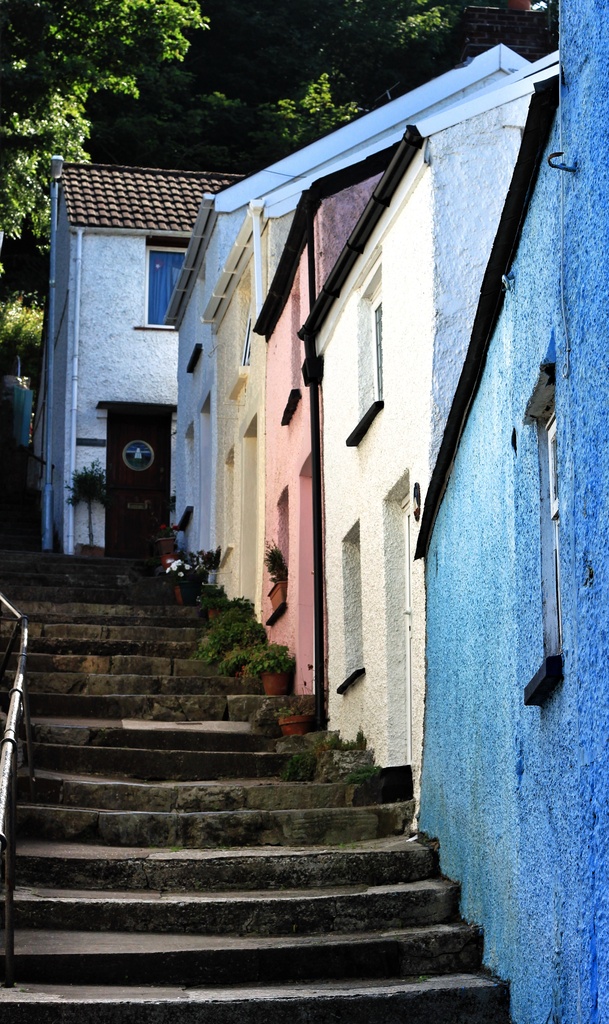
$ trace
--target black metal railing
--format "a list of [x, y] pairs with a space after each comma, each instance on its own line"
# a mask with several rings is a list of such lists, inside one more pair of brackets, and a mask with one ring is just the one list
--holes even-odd
[[9, 988], [14, 986], [14, 921], [13, 902], [15, 882], [17, 780], [19, 754], [19, 731], [24, 724], [30, 791], [30, 799], [34, 799], [35, 778], [33, 769], [31, 728], [26, 671], [28, 636], [28, 618], [17, 609], [4, 595], [0, 592], [0, 614], [3, 622], [7, 615], [14, 619], [12, 630], [0, 666], [0, 694], [5, 692], [5, 678], [13, 672], [10, 661], [18, 646], [17, 664], [8, 694], [8, 704], [5, 723], [0, 746], [0, 850], [3, 858], [4, 880], [5, 985]]

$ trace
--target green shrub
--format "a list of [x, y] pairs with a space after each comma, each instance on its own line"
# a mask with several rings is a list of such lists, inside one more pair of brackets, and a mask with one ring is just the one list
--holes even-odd
[[353, 770], [346, 778], [345, 781], [348, 784], [360, 785], [369, 781], [380, 773], [381, 767], [377, 765], [363, 765]]
[[235, 676], [241, 674], [247, 675], [252, 673], [249, 672], [248, 659], [252, 649], [248, 648], [244, 649], [240, 648], [236, 648], [228, 653], [224, 659], [218, 664], [218, 670], [221, 675]]
[[310, 781], [314, 778], [316, 769], [317, 762], [316, 753], [312, 750], [308, 750], [301, 753], [296, 754], [291, 757], [281, 774], [282, 781]]
[[250, 674], [258, 676], [262, 673], [269, 672], [274, 673], [293, 672], [295, 668], [295, 658], [290, 652], [287, 646], [274, 643], [266, 643], [251, 652], [248, 661], [248, 670]]
[[210, 664], [222, 661], [228, 653], [236, 649], [242, 649], [265, 644], [267, 639], [264, 626], [251, 618], [242, 609], [238, 608], [228, 611], [213, 621], [193, 657], [201, 659]]

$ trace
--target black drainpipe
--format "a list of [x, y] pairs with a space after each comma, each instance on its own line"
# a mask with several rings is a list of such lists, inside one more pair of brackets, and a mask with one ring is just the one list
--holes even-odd
[[[314, 592], [314, 651], [315, 673], [315, 708], [317, 729], [324, 729], [326, 724], [325, 693], [324, 597], [323, 526], [320, 409], [320, 387], [323, 375], [323, 359], [317, 356], [315, 334], [304, 334], [305, 359], [302, 369], [304, 384], [309, 389], [310, 411], [312, 493]], [[314, 220], [318, 202], [311, 198], [307, 205], [307, 247], [308, 269], [309, 312], [316, 298], [315, 245]]]

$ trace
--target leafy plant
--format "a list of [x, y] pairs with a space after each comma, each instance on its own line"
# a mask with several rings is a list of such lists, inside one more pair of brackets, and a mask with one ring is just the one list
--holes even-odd
[[248, 660], [251, 652], [251, 648], [237, 648], [230, 651], [222, 661], [218, 664], [218, 670], [221, 675], [235, 676], [242, 675], [249, 675], [249, 664]]
[[316, 744], [316, 750], [320, 753], [333, 750], [340, 751], [365, 750], [367, 747], [367, 740], [361, 729], [358, 732], [355, 740], [344, 740], [336, 733], [328, 733], [320, 739]]
[[288, 576], [288, 565], [280, 548], [274, 542], [266, 544], [264, 563], [273, 584], [287, 580]]
[[345, 782], [348, 784], [361, 785], [376, 777], [381, 772], [381, 767], [377, 765], [361, 765], [355, 769], [346, 777]]
[[317, 763], [317, 759], [314, 750], [308, 750], [292, 756], [281, 773], [281, 777], [283, 781], [311, 781], [315, 775]]
[[218, 570], [220, 565], [221, 557], [221, 548], [219, 545], [215, 550], [203, 551], [198, 552], [205, 570], [209, 572]]
[[266, 643], [252, 651], [248, 659], [248, 670], [250, 674], [258, 676], [262, 673], [270, 672], [272, 673], [293, 672], [295, 668], [295, 658], [290, 652], [287, 646], [274, 643]]
[[210, 664], [221, 661], [233, 650], [259, 646], [265, 644], [267, 638], [264, 626], [251, 618], [241, 609], [232, 609], [213, 621], [194, 656]]
[[230, 609], [232, 603], [226, 595], [223, 587], [212, 584], [205, 584], [202, 589], [201, 594], [197, 601], [202, 611], [207, 611], [214, 609], [224, 612]]
[[293, 716], [308, 715], [314, 714], [314, 697], [311, 695], [298, 695], [291, 698], [289, 705], [284, 705], [276, 711], [276, 717], [279, 719]]
[[88, 526], [89, 544], [93, 547], [94, 541], [92, 518], [92, 506], [94, 502], [100, 503], [103, 507], [107, 506], [109, 501], [106, 486], [106, 479], [105, 472], [99, 461], [95, 460], [91, 465], [75, 471], [72, 480], [72, 484], [67, 487], [72, 493], [67, 500], [69, 504], [75, 506], [82, 502], [86, 503], [88, 511]]

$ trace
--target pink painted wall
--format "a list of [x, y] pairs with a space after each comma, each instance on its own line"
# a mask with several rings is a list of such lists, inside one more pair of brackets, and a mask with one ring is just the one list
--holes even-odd
[[[268, 630], [270, 640], [287, 645], [296, 655], [295, 693], [313, 693], [313, 556], [311, 492], [309, 395], [302, 379], [301, 369], [304, 358], [304, 347], [297, 334], [309, 313], [308, 292], [307, 251], [305, 247], [288, 299], [268, 345], [266, 377], [266, 490], [265, 543], [276, 542], [285, 554], [289, 569], [287, 607], [285, 614]], [[317, 285], [323, 283], [366, 204], [379, 176], [375, 176], [324, 200], [317, 212], [315, 227]], [[282, 427], [281, 421], [291, 389], [301, 390], [301, 398], [289, 424]], [[263, 622], [267, 621], [272, 611], [268, 596], [271, 586], [265, 571], [263, 591]]]
[[[266, 389], [266, 542], [277, 541], [289, 564], [287, 611], [268, 631], [270, 640], [288, 645], [296, 656], [295, 692], [313, 693], [313, 604], [310, 451], [310, 426], [308, 394], [300, 375], [305, 353], [297, 332], [306, 316], [307, 290], [306, 251], [295, 278], [289, 298], [268, 345]], [[282, 426], [281, 421], [290, 392], [294, 388], [300, 389], [302, 396], [288, 425]], [[272, 614], [268, 592], [271, 588], [266, 571], [263, 591], [263, 622]], [[300, 306], [303, 295], [305, 306]]]

